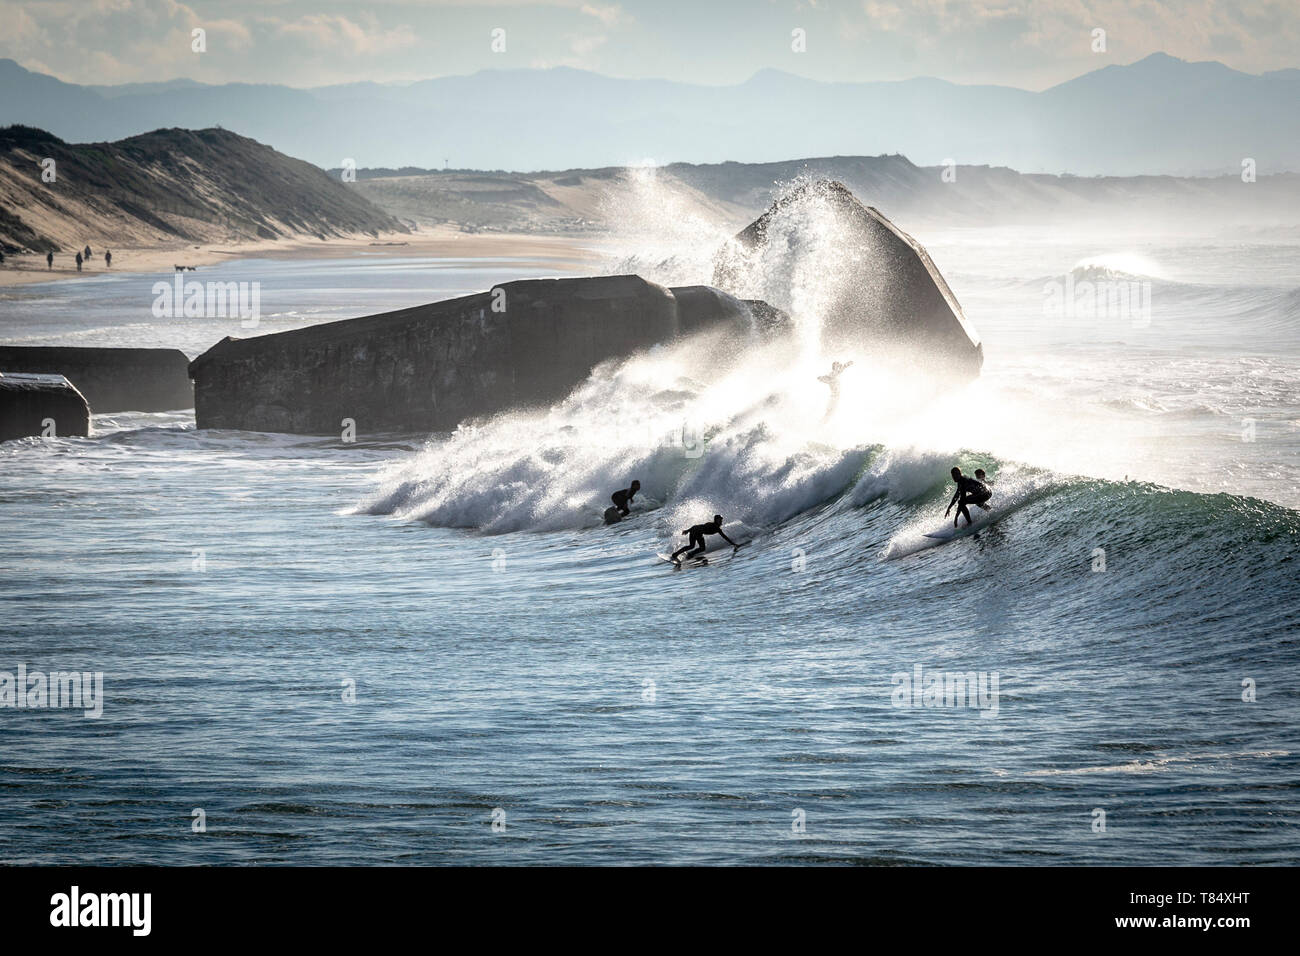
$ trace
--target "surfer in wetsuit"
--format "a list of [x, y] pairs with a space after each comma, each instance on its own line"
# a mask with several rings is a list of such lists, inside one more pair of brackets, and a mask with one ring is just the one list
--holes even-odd
[[613, 505], [604, 511], [604, 521], [607, 525], [617, 523], [630, 513], [630, 506], [636, 493], [640, 488], [639, 480], [633, 480], [629, 488], [618, 490], [611, 495]]
[[951, 512], [953, 505], [957, 505], [958, 510], [954, 520], [955, 529], [961, 516], [965, 515], [968, 528], [972, 521], [967, 505], [973, 504], [988, 510], [986, 503], [991, 496], [991, 492], [987, 486], [977, 478], [973, 478], [963, 475], [958, 467], [951, 468], [951, 475], [958, 488], [945, 512], [945, 517]]
[[832, 417], [837, 407], [839, 399], [839, 376], [854, 362], [842, 363], [837, 361], [832, 363], [832, 371], [827, 375], [819, 376], [818, 381], [825, 383], [830, 387], [830, 400], [825, 414], [823, 418], [823, 422], [827, 421]]
[[611, 495], [611, 499], [615, 508], [617, 508], [621, 516], [627, 516], [630, 512], [630, 506], [636, 493], [640, 490], [640, 485], [639, 480], [633, 480], [629, 488], [618, 490]]
[[723, 516], [715, 514], [711, 522], [694, 526], [681, 532], [689, 536], [687, 545], [682, 547], [672, 554], [670, 560], [676, 564], [680, 564], [679, 557], [683, 552], [689, 552], [685, 556], [689, 558], [703, 554], [706, 549], [704, 535], [719, 535], [735, 548], [740, 547], [722, 531]]

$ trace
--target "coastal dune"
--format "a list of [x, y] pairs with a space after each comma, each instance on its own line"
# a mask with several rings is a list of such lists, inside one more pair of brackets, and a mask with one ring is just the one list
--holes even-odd
[[[122, 250], [167, 251], [163, 256], [150, 256], [150, 270], [197, 264], [204, 247], [308, 239], [319, 240], [406, 235], [407, 227], [316, 167], [224, 129], [161, 129], [112, 143], [70, 144], [43, 130], [24, 126], [0, 128], [0, 249], [7, 259], [1, 277], [18, 264], [29, 282], [109, 268], [103, 253], [114, 251], [113, 268], [141, 268], [140, 255], [121, 256]], [[73, 258], [88, 247], [91, 254], [78, 270]], [[45, 260], [52, 253], [57, 272]]]

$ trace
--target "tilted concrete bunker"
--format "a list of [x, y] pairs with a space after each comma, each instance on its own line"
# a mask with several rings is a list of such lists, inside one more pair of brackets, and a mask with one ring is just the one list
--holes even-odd
[[548, 404], [562, 398], [601, 361], [630, 354], [670, 340], [696, 328], [728, 326], [747, 333], [753, 328], [746, 308], [732, 297], [692, 295], [681, 310], [673, 291], [633, 275], [512, 281], [482, 293], [391, 312], [246, 339], [225, 339], [192, 362], [197, 427], [321, 434], [340, 433], [344, 419], [354, 420], [358, 433], [453, 430], [464, 420], [516, 407]]
[[[713, 284], [740, 297], [759, 297], [785, 310], [812, 312], [821, 327], [821, 345], [828, 350], [852, 349], [876, 354], [892, 364], [921, 368], [946, 378], [965, 381], [978, 375], [984, 358], [981, 339], [923, 246], [875, 209], [862, 204], [838, 181], [817, 181], [793, 190], [737, 235], [734, 242], [717, 255]], [[802, 286], [803, 302], [793, 302], [798, 287]]]

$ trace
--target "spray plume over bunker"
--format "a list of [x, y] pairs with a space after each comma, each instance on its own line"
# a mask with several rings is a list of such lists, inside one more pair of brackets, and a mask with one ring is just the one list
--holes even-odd
[[[977, 376], [983, 352], [954, 299], [921, 248], [834, 182], [798, 187], [732, 242], [710, 229], [675, 230], [668, 244], [654, 245], [634, 236], [637, 271], [660, 282], [689, 282], [688, 265], [716, 270], [716, 282], [748, 305], [753, 333], [742, 337], [705, 330], [596, 367], [586, 381], [550, 408], [508, 411], [464, 426], [384, 474], [378, 491], [358, 507], [361, 511], [492, 533], [570, 529], [599, 525], [611, 491], [638, 477], [643, 488], [636, 507], [656, 512], [653, 520], [668, 535], [718, 511], [734, 531], [759, 533], [853, 489], [852, 503], [893, 495], [908, 501], [934, 490], [944, 471], [930, 468], [933, 452], [911, 451], [911, 439], [950, 418], [941, 395]], [[690, 296], [738, 301], [715, 289], [677, 286], [673, 291], [684, 306]], [[832, 361], [850, 364], [831, 389], [823, 381]], [[917, 460], [925, 465], [926, 478], [915, 475]]]
[[983, 361], [982, 343], [924, 248], [872, 207], [861, 204], [842, 183], [822, 180], [798, 185], [724, 247], [717, 257], [712, 284], [744, 298], [760, 298], [801, 318], [808, 343], [832, 350], [867, 346], [894, 367], [915, 366], [963, 381], [977, 376]]

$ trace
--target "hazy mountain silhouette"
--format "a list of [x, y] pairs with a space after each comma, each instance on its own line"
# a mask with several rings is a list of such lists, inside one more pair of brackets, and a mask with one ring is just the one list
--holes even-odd
[[1252, 75], [1213, 62], [1193, 63], [1155, 53], [1133, 64], [1108, 66], [1039, 93], [999, 86], [964, 86], [926, 77], [898, 82], [826, 83], [765, 69], [739, 85], [716, 87], [657, 80], [617, 79], [569, 68], [487, 71], [396, 86], [360, 83], [301, 90], [278, 85], [207, 85], [186, 81], [85, 88], [26, 70], [11, 60], [0, 60], [0, 123], [29, 123], [74, 141], [112, 140], [161, 127], [224, 126], [329, 169], [353, 158], [359, 167], [403, 166], [530, 170], [617, 165], [649, 158], [661, 163], [769, 162], [788, 158], [794, 146], [804, 155], [904, 153], [918, 164], [991, 164], [1031, 172], [1128, 175], [1151, 173], [1194, 175], [1238, 172], [1245, 157], [1256, 160], [1260, 174], [1300, 170], [1300, 124], [1295, 123], [1295, 104], [1300, 101], [1300, 69]]

